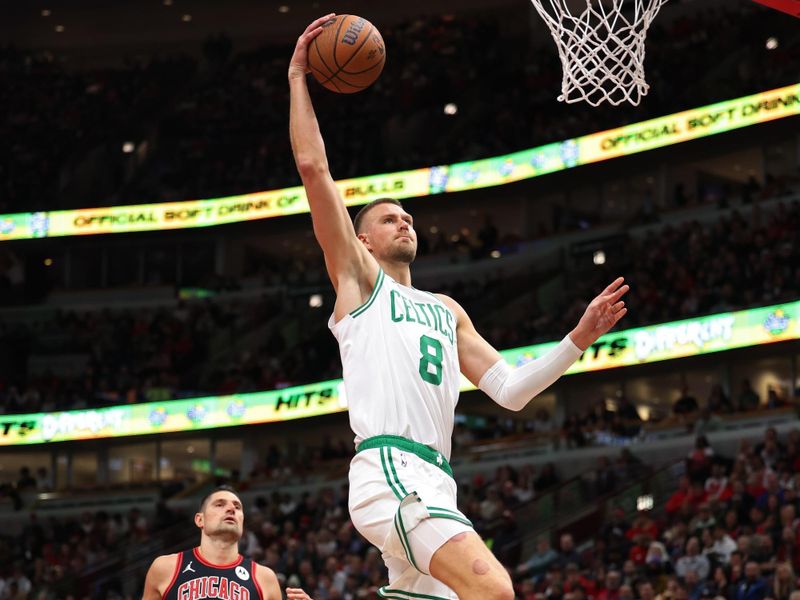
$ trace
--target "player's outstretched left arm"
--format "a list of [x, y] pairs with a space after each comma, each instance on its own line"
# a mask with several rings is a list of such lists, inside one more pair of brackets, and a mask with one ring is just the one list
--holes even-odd
[[584, 351], [602, 335], [609, 331], [626, 313], [625, 303], [621, 299], [629, 289], [620, 276], [591, 301], [576, 327], [549, 353], [517, 368], [510, 367], [496, 350], [478, 333], [469, 317], [459, 304], [447, 296], [439, 296], [456, 315], [459, 360], [461, 372], [477, 387], [502, 406], [515, 411], [521, 410], [533, 398], [557, 380], [580, 356]]

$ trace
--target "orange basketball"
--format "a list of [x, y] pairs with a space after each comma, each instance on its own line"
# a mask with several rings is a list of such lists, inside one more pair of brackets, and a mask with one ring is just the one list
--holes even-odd
[[378, 30], [366, 19], [353, 15], [337, 15], [322, 25], [324, 31], [311, 41], [308, 51], [308, 61], [309, 67], [316, 80], [329, 90], [339, 93], [352, 93], [360, 91], [368, 87], [378, 78], [384, 66], [386, 53], [382, 37]]

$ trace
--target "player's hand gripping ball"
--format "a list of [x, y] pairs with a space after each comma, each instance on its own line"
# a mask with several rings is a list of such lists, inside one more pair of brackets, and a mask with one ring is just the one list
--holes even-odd
[[308, 49], [308, 65], [316, 80], [326, 88], [337, 93], [354, 93], [367, 88], [375, 81], [383, 70], [386, 54], [384, 42], [380, 32], [366, 19], [353, 15], [337, 15], [322, 24], [323, 31], [313, 39]]

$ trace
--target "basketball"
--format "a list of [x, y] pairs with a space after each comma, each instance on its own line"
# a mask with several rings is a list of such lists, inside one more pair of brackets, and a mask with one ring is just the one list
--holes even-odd
[[323, 24], [323, 31], [311, 42], [308, 52], [308, 65], [316, 80], [326, 88], [336, 93], [354, 93], [367, 88], [377, 79], [384, 67], [386, 53], [383, 39], [377, 28], [364, 18], [353, 15], [338, 15]]

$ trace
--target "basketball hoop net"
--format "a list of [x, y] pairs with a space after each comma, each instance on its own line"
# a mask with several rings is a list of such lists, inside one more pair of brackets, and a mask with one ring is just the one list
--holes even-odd
[[573, 15], [566, 0], [531, 0], [550, 30], [558, 49], [563, 69], [562, 88], [557, 100], [569, 103], [585, 101], [594, 106], [607, 102], [616, 106], [626, 101], [636, 106], [649, 90], [644, 73], [645, 41], [647, 30], [661, 7], [668, 0], [585, 0], [586, 8], [578, 15]]

